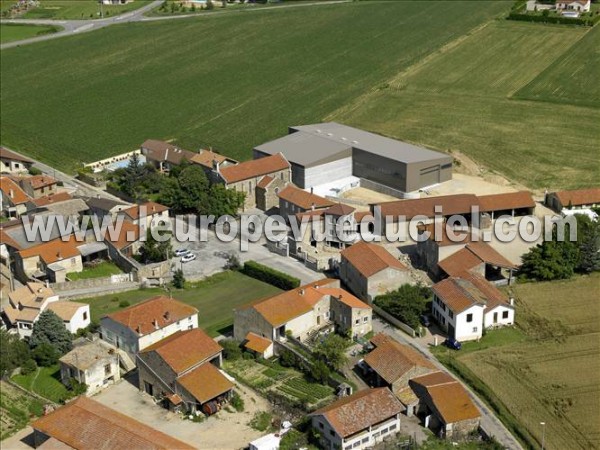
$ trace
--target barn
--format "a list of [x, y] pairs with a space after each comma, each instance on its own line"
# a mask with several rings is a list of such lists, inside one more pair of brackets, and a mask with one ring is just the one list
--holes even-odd
[[334, 122], [290, 127], [288, 135], [255, 147], [254, 158], [260, 158], [281, 152], [292, 165], [292, 180], [298, 186], [304, 189], [314, 188], [338, 180], [346, 180], [358, 179], [360, 185], [374, 190], [403, 193], [416, 191], [451, 179], [453, 158], [448, 155]]

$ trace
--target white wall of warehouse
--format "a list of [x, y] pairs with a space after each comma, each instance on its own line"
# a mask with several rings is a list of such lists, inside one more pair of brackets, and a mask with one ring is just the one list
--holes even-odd
[[352, 157], [348, 157], [339, 160], [324, 164], [311, 168], [305, 168], [304, 179], [304, 183], [305, 189], [331, 182], [340, 179], [352, 176]]

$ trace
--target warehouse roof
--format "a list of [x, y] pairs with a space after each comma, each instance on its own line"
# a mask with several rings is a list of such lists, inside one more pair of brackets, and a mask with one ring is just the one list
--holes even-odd
[[256, 150], [270, 154], [281, 151], [291, 162], [308, 167], [350, 156], [353, 149], [360, 150], [405, 163], [410, 163], [433, 160], [447, 159], [449, 163], [453, 159], [445, 154], [362, 130], [333, 122], [290, 127], [292, 134], [256, 147]]
[[568, 207], [570, 203], [572, 206], [590, 205], [600, 203], [600, 188], [592, 188], [588, 189], [565, 191], [560, 191], [553, 193], [559, 200], [564, 208]]

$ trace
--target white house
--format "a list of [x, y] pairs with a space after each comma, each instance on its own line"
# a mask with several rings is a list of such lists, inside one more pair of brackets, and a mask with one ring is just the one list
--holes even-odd
[[3, 147], [0, 147], [0, 172], [14, 174], [27, 173], [33, 164], [33, 161], [30, 159], [13, 152]]
[[321, 448], [329, 450], [338, 449], [355, 449], [359, 450], [373, 447], [384, 439], [396, 435], [400, 430], [400, 413], [405, 409], [393, 393], [387, 387], [382, 388], [366, 389], [341, 399], [311, 414], [312, 420], [312, 426], [320, 436]]
[[557, 11], [565, 11], [563, 10], [572, 11], [585, 12], [589, 12], [591, 8], [591, 0], [559, 0], [555, 3]]
[[432, 314], [437, 321], [450, 337], [460, 341], [476, 340], [482, 337], [483, 328], [491, 328], [514, 324], [514, 306], [513, 301], [509, 299], [500, 291], [478, 274], [463, 273], [460, 277], [450, 277], [435, 284], [432, 288], [434, 295], [432, 306]]
[[75, 333], [80, 329], [87, 327], [90, 323], [90, 313], [88, 304], [66, 301], [60, 301], [58, 295], [53, 290], [42, 283], [30, 282], [24, 286], [9, 293], [8, 297], [9, 303], [5, 306], [3, 313], [8, 325], [16, 330], [21, 338], [27, 337], [31, 335], [34, 323], [38, 320], [40, 314], [47, 309], [52, 311], [62, 319], [66, 327], [71, 333]]
[[163, 296], [158, 296], [100, 318], [100, 332], [102, 339], [118, 348], [123, 350], [130, 354], [134, 360], [137, 353], [155, 343], [179, 331], [190, 330], [198, 327], [198, 310], [180, 301]]

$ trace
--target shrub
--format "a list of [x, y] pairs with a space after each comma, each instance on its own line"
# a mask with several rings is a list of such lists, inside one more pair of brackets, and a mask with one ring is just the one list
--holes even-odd
[[295, 367], [297, 363], [296, 356], [293, 352], [287, 349], [283, 350], [279, 357], [279, 361], [282, 367]]
[[120, 308], [124, 308], [130, 306], [130, 302], [126, 300], [123, 300], [119, 302], [119, 306]]
[[242, 272], [246, 275], [267, 283], [284, 290], [294, 289], [300, 285], [300, 280], [285, 273], [276, 270], [253, 261], [247, 261], [244, 265]]
[[234, 409], [238, 412], [243, 412], [244, 410], [244, 401], [237, 392], [234, 392], [230, 402]]
[[329, 377], [330, 373], [330, 369], [324, 361], [320, 360], [316, 360], [313, 364], [310, 370], [310, 376], [316, 381], [322, 383], [326, 383]]
[[27, 359], [23, 364], [21, 368], [21, 374], [23, 375], [27, 375], [34, 372], [37, 368], [36, 360], [32, 359]]
[[48, 367], [56, 364], [60, 356], [59, 353], [53, 345], [48, 343], [41, 343], [33, 350], [32, 355], [38, 365], [44, 367]]
[[219, 343], [223, 349], [223, 358], [233, 361], [239, 359], [242, 355], [242, 351], [238, 342], [232, 339], [222, 339]]
[[185, 280], [186, 282], [182, 269], [177, 269], [174, 274], [173, 279], [173, 286], [177, 289], [183, 289], [185, 285]]
[[35, 176], [37, 175], [41, 175], [42, 173], [43, 172], [39, 169], [35, 167], [30, 167], [30, 169], [28, 171], [29, 175]]
[[262, 432], [267, 430], [271, 424], [272, 416], [270, 413], [264, 411], [256, 413], [252, 420], [251, 420], [249, 424], [252, 428]]
[[71, 392], [70, 391], [71, 396], [76, 397], [82, 395], [86, 393], [88, 388], [87, 384], [80, 382], [76, 379], [74, 378], [70, 378], [69, 383], [69, 385]]

